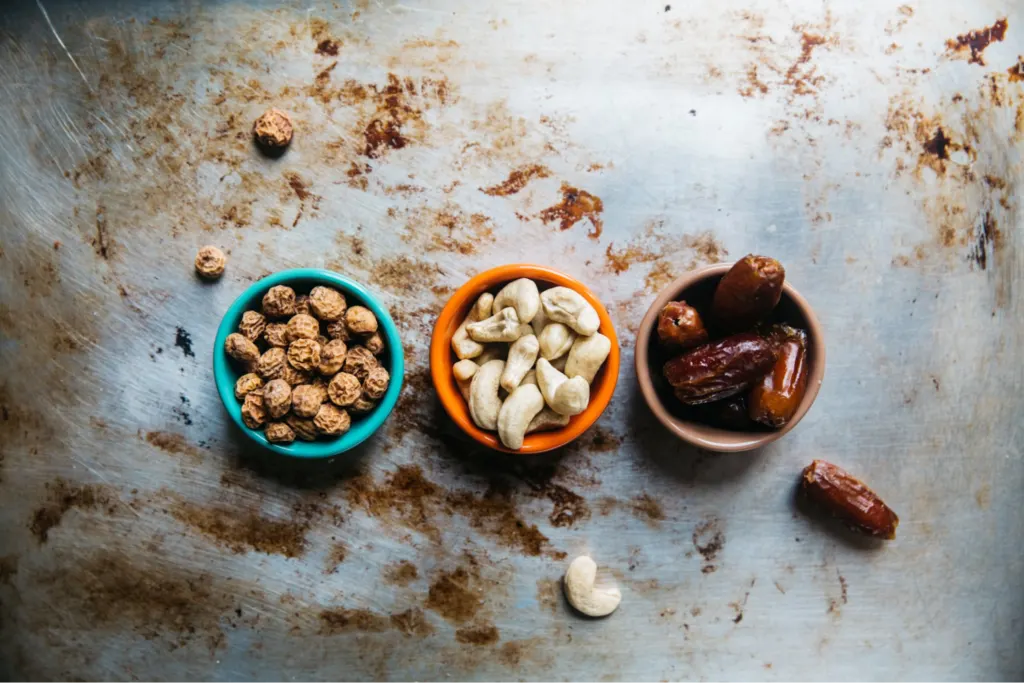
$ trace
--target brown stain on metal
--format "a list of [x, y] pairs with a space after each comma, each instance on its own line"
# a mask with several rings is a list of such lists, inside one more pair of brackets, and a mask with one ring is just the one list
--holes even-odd
[[417, 567], [407, 560], [403, 560], [398, 562], [387, 565], [382, 572], [382, 576], [385, 582], [389, 584], [404, 587], [408, 585], [419, 578]]
[[995, 218], [990, 212], [985, 211], [981, 219], [981, 225], [975, 227], [974, 241], [967, 256], [968, 261], [982, 270], [987, 269], [990, 254], [994, 255], [1002, 245], [1002, 235]]
[[561, 186], [562, 198], [560, 202], [541, 211], [539, 215], [540, 220], [545, 223], [557, 222], [560, 230], [566, 231], [585, 218], [589, 220], [593, 228], [586, 235], [593, 240], [599, 239], [603, 230], [603, 222], [600, 216], [603, 211], [603, 203], [600, 198], [584, 190], [581, 190], [563, 182]]
[[1008, 78], [1008, 82], [1020, 82], [1024, 81], [1024, 56], [1018, 56], [1018, 60], [1017, 63], [1007, 69]]
[[504, 642], [498, 650], [498, 660], [502, 665], [511, 669], [519, 669], [526, 664], [531, 663], [544, 667], [551, 667], [554, 663], [554, 656], [551, 651], [551, 640], [543, 637], [534, 637], [527, 639], [513, 640]]
[[340, 48], [340, 43], [336, 40], [329, 38], [324, 38], [316, 45], [315, 53], [324, 56], [337, 56]]
[[191, 461], [199, 462], [203, 461], [203, 453], [199, 448], [190, 444], [182, 434], [163, 431], [153, 431], [149, 432], [140, 432], [140, 437], [153, 446], [167, 453], [187, 456]]
[[591, 513], [588, 505], [583, 497], [561, 485], [550, 483], [544, 489], [544, 494], [554, 505], [553, 509], [549, 516], [549, 522], [555, 527], [571, 527], [590, 518]]
[[644, 521], [653, 528], [659, 528], [660, 522], [665, 520], [665, 516], [661, 503], [645, 492], [633, 497], [630, 503], [630, 508], [636, 517]]
[[434, 519], [444, 493], [436, 484], [426, 478], [421, 468], [414, 465], [404, 465], [387, 474], [378, 486], [368, 474], [360, 475], [346, 483], [345, 496], [351, 506], [361, 508], [370, 516], [387, 520], [420, 533], [436, 543], [441, 541], [440, 531]]
[[456, 630], [455, 635], [456, 640], [460, 643], [481, 646], [488, 646], [496, 644], [500, 639], [500, 631], [492, 624], [477, 624], [472, 626], [461, 628]]
[[425, 604], [426, 608], [437, 613], [452, 624], [461, 625], [473, 619], [482, 607], [484, 594], [481, 586], [479, 570], [474, 561], [451, 570], [439, 572], [431, 582]]
[[318, 634], [327, 636], [353, 632], [363, 632], [380, 633], [388, 630], [393, 625], [389, 616], [381, 614], [365, 609], [353, 609], [335, 608], [333, 609], [324, 609], [318, 614], [319, 626]]
[[414, 251], [427, 253], [442, 252], [465, 256], [475, 255], [483, 248], [495, 242], [495, 227], [493, 221], [487, 216], [479, 212], [469, 213], [454, 202], [449, 200], [439, 207], [425, 205], [415, 206], [401, 211], [395, 210], [394, 217], [401, 220], [404, 240]]
[[992, 26], [970, 31], [966, 34], [962, 34], [946, 41], [947, 52], [948, 56], [965, 59], [970, 63], [985, 66], [983, 52], [991, 43], [1003, 41], [1008, 27], [1007, 18], [1002, 18], [995, 21]]
[[36, 509], [32, 514], [29, 525], [29, 529], [40, 544], [45, 543], [51, 530], [60, 524], [65, 514], [73, 508], [85, 510], [104, 509], [109, 515], [116, 510], [118, 498], [116, 492], [108, 486], [92, 484], [75, 484], [59, 478], [45, 485], [47, 501]]
[[975, 498], [977, 506], [981, 509], [987, 509], [991, 502], [991, 486], [988, 484], [983, 484], [975, 493]]
[[288, 520], [280, 520], [265, 516], [258, 511], [242, 509], [236, 506], [202, 505], [178, 499], [172, 501], [167, 507], [167, 512], [176, 519], [234, 553], [243, 553], [251, 550], [268, 554], [278, 554], [290, 558], [303, 556], [308, 545], [306, 536], [310, 527], [310, 519], [302, 513]]
[[538, 579], [536, 582], [536, 597], [541, 609], [550, 612], [552, 615], [557, 613], [561, 604], [561, 581], [556, 579]]
[[434, 632], [434, 629], [426, 619], [424, 612], [418, 608], [411, 608], [399, 613], [393, 613], [390, 617], [390, 621], [392, 628], [402, 633], [406, 636], [424, 637]]
[[539, 164], [532, 164], [517, 168], [511, 171], [507, 179], [496, 185], [480, 189], [486, 194], [493, 196], [506, 196], [513, 195], [519, 192], [532, 180], [536, 178], [547, 178], [552, 174], [546, 167]]
[[665, 227], [663, 220], [655, 219], [647, 222], [641, 233], [621, 246], [611, 242], [605, 250], [604, 271], [621, 275], [637, 265], [650, 265], [644, 280], [646, 293], [657, 293], [678, 276], [702, 265], [718, 263], [728, 256], [728, 252], [709, 230], [691, 235], [671, 234]]
[[325, 565], [325, 574], [335, 573], [340, 565], [344, 562], [349, 553], [347, 545], [342, 542], [335, 542], [328, 553]]
[[703, 559], [702, 573], [713, 573], [717, 567], [715, 563], [721, 550], [724, 546], [725, 540], [724, 532], [720, 528], [720, 520], [713, 516], [707, 516], [695, 528], [692, 535], [692, 542], [694, 547]]
[[445, 499], [448, 506], [464, 515], [468, 518], [472, 527], [493, 537], [499, 544], [528, 556], [538, 556], [545, 555], [557, 560], [564, 559], [567, 553], [551, 549], [548, 537], [539, 531], [538, 527], [523, 520], [518, 513], [510, 491], [503, 487], [492, 485], [484, 494], [480, 495], [466, 491], [450, 492]]
[[371, 272], [371, 281], [376, 285], [395, 293], [408, 295], [424, 290], [428, 290], [437, 283], [444, 276], [444, 272], [437, 263], [411, 258], [405, 255], [379, 259], [374, 262]]

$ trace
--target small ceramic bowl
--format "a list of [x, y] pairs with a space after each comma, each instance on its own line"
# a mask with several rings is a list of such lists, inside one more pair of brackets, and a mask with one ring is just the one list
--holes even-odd
[[[595, 295], [580, 282], [551, 268], [526, 264], [513, 264], [492, 269], [475, 276], [455, 292], [442, 311], [435, 325], [431, 340], [430, 359], [432, 381], [445, 411], [462, 430], [476, 441], [495, 450], [511, 453], [534, 454], [545, 452], [566, 445], [584, 433], [601, 415], [609, 403], [618, 379], [620, 356], [618, 340], [607, 311]], [[496, 294], [506, 283], [524, 277], [534, 279], [542, 290], [554, 286], [565, 286], [581, 294], [597, 310], [600, 320], [599, 331], [611, 340], [611, 352], [591, 384], [590, 403], [584, 412], [572, 418], [567, 426], [561, 429], [527, 435], [521, 449], [514, 451], [503, 446], [496, 433], [479, 429], [470, 416], [468, 407], [459, 390], [452, 373], [452, 366], [458, 360], [451, 348], [451, 338], [479, 296], [486, 291]]]
[[797, 425], [813, 403], [818, 393], [825, 370], [825, 348], [822, 330], [819, 321], [808, 303], [787, 280], [784, 284], [782, 297], [770, 320], [789, 323], [808, 332], [808, 382], [806, 392], [792, 419], [782, 429], [748, 432], [727, 430], [686, 419], [682, 406], [674, 396], [662, 373], [663, 364], [672, 354], [661, 350], [656, 330], [658, 314], [669, 301], [685, 300], [703, 313], [710, 302], [715, 288], [723, 275], [731, 268], [731, 264], [717, 264], [690, 272], [671, 283], [656, 299], [646, 314], [640, 326], [635, 352], [635, 369], [643, 397], [659, 421], [679, 438], [697, 447], [718, 452], [741, 452], [761, 447], [782, 437]]
[[[350, 450], [370, 437], [385, 421], [397, 403], [404, 379], [404, 355], [398, 331], [388, 311], [363, 285], [334, 272], [318, 269], [294, 269], [279, 272], [262, 279], [249, 286], [235, 301], [224, 316], [218, 329], [213, 356], [214, 374], [218, 392], [227, 411], [240, 430], [259, 445], [272, 451], [293, 457], [310, 459], [331, 457]], [[386, 348], [379, 358], [391, 377], [387, 391], [372, 412], [361, 416], [353, 416], [350, 430], [341, 436], [309, 442], [297, 440], [289, 444], [270, 443], [262, 432], [248, 428], [241, 419], [241, 405], [234, 395], [234, 385], [241, 373], [224, 351], [226, 337], [236, 330], [244, 312], [248, 310], [260, 310], [264, 293], [277, 284], [289, 286], [302, 294], [319, 285], [332, 287], [343, 293], [349, 305], [362, 305], [372, 311], [378, 320], [379, 332], [385, 340]]]

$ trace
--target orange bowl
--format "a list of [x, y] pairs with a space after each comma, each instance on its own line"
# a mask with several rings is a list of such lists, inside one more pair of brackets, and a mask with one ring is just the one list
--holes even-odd
[[[434, 327], [430, 348], [431, 377], [436, 391], [446, 412], [461, 429], [476, 441], [495, 450], [508, 453], [535, 454], [552, 450], [568, 444], [586, 431], [601, 415], [611, 399], [618, 379], [620, 360], [619, 343], [610, 318], [604, 306], [592, 292], [577, 280], [550, 268], [527, 264], [511, 264], [488, 270], [472, 278], [456, 291], [443, 309]], [[534, 279], [542, 291], [551, 286], [565, 286], [581, 294], [596, 310], [600, 319], [599, 331], [610, 339], [611, 345], [609, 356], [591, 384], [590, 403], [583, 413], [571, 418], [569, 424], [561, 429], [527, 435], [521, 449], [514, 451], [503, 446], [495, 433], [479, 429], [472, 420], [468, 407], [459, 390], [454, 378], [452, 368], [457, 359], [451, 347], [451, 338], [479, 296], [488, 290], [495, 295], [506, 283], [524, 277]]]

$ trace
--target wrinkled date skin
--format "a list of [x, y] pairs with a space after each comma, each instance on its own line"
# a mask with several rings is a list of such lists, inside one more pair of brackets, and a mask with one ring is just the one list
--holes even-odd
[[776, 359], [776, 348], [772, 342], [755, 333], [743, 333], [704, 345], [668, 361], [663, 368], [664, 375], [673, 388], [677, 398], [686, 405], [698, 405], [731, 397], [745, 390], [771, 369]]
[[868, 535], [890, 540], [894, 539], [900, 518], [878, 496], [861, 481], [837, 466], [822, 460], [816, 460], [803, 470], [801, 486], [805, 495], [855, 530]]
[[709, 335], [699, 314], [692, 306], [687, 305], [685, 301], [668, 302], [661, 311], [658, 318], [657, 330], [659, 339], [664, 345], [675, 348], [688, 349], [705, 343], [709, 340]]
[[738, 331], [748, 329], [766, 317], [777, 305], [781, 297], [785, 274], [783, 266], [776, 260], [765, 256], [747, 255], [735, 264], [721, 279], [714, 293], [711, 309], [711, 316], [715, 324], [725, 331]]
[[751, 419], [767, 426], [777, 429], [786, 425], [794, 415], [806, 392], [808, 376], [807, 347], [807, 337], [804, 331], [778, 325], [768, 336], [769, 340], [776, 342], [778, 356], [772, 369], [752, 389], [749, 396], [749, 415]]

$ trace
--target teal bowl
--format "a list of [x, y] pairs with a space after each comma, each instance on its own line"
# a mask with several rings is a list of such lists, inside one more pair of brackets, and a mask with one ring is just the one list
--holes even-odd
[[[320, 269], [292, 269], [273, 274], [252, 284], [238, 297], [225, 314], [218, 329], [213, 356], [214, 375], [218, 392], [227, 411], [239, 429], [260, 446], [277, 453], [298, 458], [312, 459], [332, 457], [352, 449], [370, 437], [385, 421], [396, 405], [404, 379], [404, 355], [398, 331], [387, 309], [362, 285], [337, 273]], [[378, 319], [379, 331], [387, 344], [379, 362], [389, 371], [391, 379], [386, 393], [372, 412], [363, 416], [353, 416], [351, 430], [337, 437], [309, 442], [297, 440], [290, 444], [270, 443], [261, 431], [252, 430], [245, 425], [241, 417], [241, 404], [234, 396], [234, 386], [241, 374], [237, 371], [224, 350], [226, 337], [237, 329], [244, 311], [260, 309], [263, 295], [276, 284], [290, 286], [302, 293], [318, 285], [333, 286], [343, 293], [350, 305], [361, 305], [371, 310]]]

